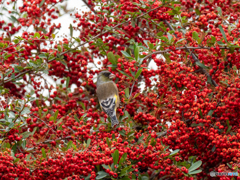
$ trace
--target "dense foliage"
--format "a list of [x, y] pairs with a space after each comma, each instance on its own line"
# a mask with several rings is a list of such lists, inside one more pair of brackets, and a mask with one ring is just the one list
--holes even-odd
[[[0, 91], [1, 95], [0, 110], [0, 180], [91, 179], [116, 179], [120, 180], [137, 179], [141, 180], [152, 179], [209, 179], [211, 171], [222, 172], [239, 172], [240, 154], [240, 117], [240, 80], [239, 76], [240, 60], [239, 44], [240, 38], [239, 28], [240, 4], [238, 0], [88, 0], [83, 0], [89, 11], [84, 12], [80, 9], [68, 10], [62, 4], [63, 0], [26, 0], [18, 7], [15, 0], [0, 0]], [[117, 114], [121, 124], [113, 129], [105, 113], [100, 110], [95, 91], [96, 75], [105, 68], [116, 75], [115, 81], [118, 87], [121, 101]], [[59, 36], [55, 33], [62, 29], [61, 24], [52, 23], [64, 13], [69, 19], [69, 36]], [[220, 177], [225, 180], [231, 177]]]

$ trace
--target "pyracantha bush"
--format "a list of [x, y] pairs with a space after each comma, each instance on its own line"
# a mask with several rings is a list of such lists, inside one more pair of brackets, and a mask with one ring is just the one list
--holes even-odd
[[[0, 1], [0, 91], [1, 95], [0, 110], [0, 179], [5, 180], [88, 179], [144, 180], [149, 179], [211, 179], [210, 172], [239, 172], [240, 152], [240, 128], [239, 124], [240, 110], [240, 80], [239, 76], [240, 60], [239, 44], [240, 38], [240, 29], [239, 14], [240, 2], [232, 0], [126, 0], [113, 1], [103, 0], [82, 0], [88, 9], [85, 13], [80, 9], [68, 10], [64, 0], [24, 0], [20, 5], [13, 0]], [[100, 109], [96, 95], [96, 75], [103, 70], [108, 70], [117, 76], [114, 80], [117, 85], [121, 101], [116, 113], [121, 123], [112, 129], [106, 114]], [[63, 14], [69, 18], [69, 36], [58, 36], [56, 32], [62, 30], [62, 24], [53, 22]], [[219, 177], [224, 180], [232, 177]]]

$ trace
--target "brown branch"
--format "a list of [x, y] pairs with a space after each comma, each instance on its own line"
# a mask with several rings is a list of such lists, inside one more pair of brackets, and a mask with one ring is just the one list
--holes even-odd
[[[59, 54], [59, 56], [61, 56], [67, 53], [77, 49], [78, 48], [85, 45], [86, 44], [93, 40], [94, 40], [99, 37], [106, 33], [107, 33], [118, 27], [123, 25], [124, 24], [129, 22], [133, 20], [131, 19], [129, 20], [128, 20], [117, 25], [111, 28], [111, 30], [108, 30], [101, 33], [95, 36], [89, 40], [86, 41], [80, 44], [74, 48], [66, 51]], [[12, 81], [12, 80], [17, 78], [31, 71], [34, 71], [32, 70], [29, 70], [25, 71], [15, 76], [15, 78], [9, 78], [11, 79], [7, 80], [6, 81], [1, 83], [0, 85], [3, 85], [4, 83]], [[150, 12], [160, 8], [161, 7], [163, 6], [158, 6], [158, 7], [148, 11], [149, 12], [143, 13], [144, 14], [138, 16], [135, 18], [133, 19], [136, 19], [142, 17]], [[58, 57], [55, 57], [51, 59], [47, 62], [51, 62], [57, 58]]]
[[[217, 87], [218, 85], [212, 78], [206, 70], [200, 67], [198, 68], [202, 69], [202, 72], [208, 77], [206, 78], [210, 78], [211, 81], [214, 86]], [[196, 55], [191, 51], [190, 51], [186, 45], [183, 46], [185, 47], [187, 52], [190, 53], [190, 54], [194, 60], [194, 62], [200, 62]], [[167, 20], [164, 20], [164, 21], [171, 30], [175, 31], [173, 27], [171, 25]], [[177, 37], [177, 36], [174, 32], [174, 36]]]
[[93, 9], [91, 5], [90, 6], [86, 0], [82, 0], [89, 9], [95, 14], [97, 14], [97, 12]]

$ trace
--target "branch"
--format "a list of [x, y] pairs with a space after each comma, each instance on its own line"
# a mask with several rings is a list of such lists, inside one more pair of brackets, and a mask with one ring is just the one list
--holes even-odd
[[97, 12], [92, 8], [93, 7], [89, 5], [86, 0], [82, 0], [89, 9], [95, 14], [97, 14]]
[[[209, 77], [211, 81], [214, 86], [217, 87], [218, 85], [212, 78], [206, 70], [200, 67], [198, 68], [202, 69], [202, 71], [207, 77], [208, 79]], [[186, 45], [183, 46], [186, 48], [187, 52], [189, 52], [192, 57], [193, 58], [195, 62], [200, 62], [196, 55], [191, 51], [190, 51]], [[171, 25], [167, 20], [164, 20], [164, 21], [171, 30], [175, 31]], [[177, 36], [174, 32], [174, 36], [177, 37]]]
[[[128, 22], [131, 22], [132, 20], [132, 18], [131, 19], [121, 23], [111, 28], [111, 30], [108, 30], [101, 33], [95, 36], [89, 40], [86, 41], [80, 44], [74, 48], [61, 53], [60, 54], [59, 56], [61, 56], [74, 50], [75, 50], [80, 47], [83, 46], [93, 40], [101, 36], [106, 33], [107, 33]], [[30, 72], [32, 70], [28, 70], [26, 71], [25, 71], [15, 76], [15, 78], [11, 78], [7, 80], [6, 81], [1, 83], [0, 85], [3, 85], [4, 83], [12, 81], [14, 79], [16, 79], [21, 76], [25, 74], [26, 73]], [[161, 5], [162, 6], [158, 6], [158, 7], [148, 11], [149, 12], [143, 13], [144, 14], [138, 16], [135, 18], [133, 18], [133, 19], [137, 19], [141, 17], [142, 17], [150, 12], [160, 8], [161, 7], [163, 6]], [[48, 61], [48, 63], [51, 62], [57, 58], [58, 57], [56, 57], [52, 58], [52, 59]]]

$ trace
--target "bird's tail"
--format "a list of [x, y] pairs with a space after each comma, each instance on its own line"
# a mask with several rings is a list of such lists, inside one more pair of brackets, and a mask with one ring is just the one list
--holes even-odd
[[118, 124], [119, 124], [119, 122], [115, 114], [114, 115], [110, 117], [111, 121], [111, 126], [113, 127]]

